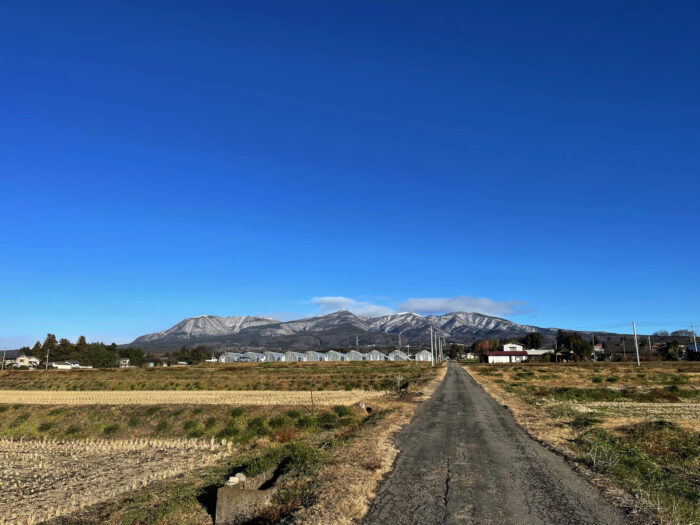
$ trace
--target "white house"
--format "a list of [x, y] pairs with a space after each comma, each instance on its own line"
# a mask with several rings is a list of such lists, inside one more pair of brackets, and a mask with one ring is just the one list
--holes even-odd
[[331, 351], [326, 352], [324, 356], [324, 361], [343, 361], [345, 360], [345, 356], [341, 353], [333, 350], [329, 350]]
[[365, 359], [365, 355], [355, 350], [351, 350], [345, 354], [345, 360], [348, 361], [361, 361]]
[[35, 357], [31, 357], [21, 354], [15, 358], [14, 363], [15, 367], [23, 367], [34, 368], [38, 367], [40, 363], [39, 359]]
[[284, 353], [281, 360], [285, 362], [299, 362], [306, 361], [306, 355], [301, 353], [292, 351], [289, 351]]
[[366, 354], [366, 360], [371, 361], [383, 361], [387, 360], [387, 355], [377, 350], [372, 350]]
[[522, 362], [526, 361], [528, 356], [527, 352], [523, 351], [494, 351], [492, 352], [487, 352], [488, 363], [507, 363]]
[[428, 361], [428, 362], [432, 361], [432, 359], [431, 352], [427, 350], [422, 350], [415, 354], [415, 361]]
[[122, 368], [128, 368], [130, 360], [127, 358], [121, 358], [119, 362], [119, 367]]
[[409, 359], [408, 355], [401, 351], [397, 350], [391, 352], [388, 356], [388, 360], [391, 361], [408, 361]]
[[323, 361], [324, 359], [324, 354], [318, 352], [312, 351], [307, 351], [304, 353], [306, 357], [306, 361], [315, 361], [313, 362], [319, 361]]
[[523, 345], [518, 344], [514, 343], [508, 343], [503, 345], [503, 351], [506, 352], [522, 352], [524, 349]]

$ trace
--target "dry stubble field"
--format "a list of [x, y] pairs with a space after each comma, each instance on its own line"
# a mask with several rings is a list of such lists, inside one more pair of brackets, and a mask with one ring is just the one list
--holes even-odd
[[[1, 476], [0, 523], [202, 523], [212, 523], [215, 491], [233, 471], [243, 470], [252, 475], [281, 464], [285, 471], [273, 506], [260, 519], [271, 524], [283, 516], [306, 514], [304, 521], [312, 521], [312, 516], [326, 516], [334, 501], [323, 497], [328, 490], [345, 491], [345, 501], [355, 501], [347, 515], [360, 514], [370, 493], [356, 494], [357, 484], [346, 484], [335, 476], [339, 471], [352, 468], [375, 479], [391, 466], [391, 451], [390, 436], [411, 414], [438, 371], [422, 365], [399, 363], [323, 363], [321, 367], [313, 364], [251, 365], [160, 370], [133, 370], [56, 372], [14, 371], [0, 375], [0, 455], [4, 468]], [[261, 384], [288, 387], [287, 391], [268, 392], [259, 388]], [[217, 393], [201, 390], [202, 385], [219, 386]], [[372, 414], [359, 407], [359, 401], [373, 406]], [[226, 390], [242, 385], [257, 389], [240, 391]], [[313, 405], [308, 384], [325, 389], [313, 391]], [[57, 390], [62, 381], [70, 390]], [[104, 390], [109, 386], [120, 386], [115, 390]]]
[[511, 409], [519, 423], [536, 438], [605, 477], [628, 494], [620, 499], [621, 503], [639, 511], [649, 513], [662, 523], [692, 524], [700, 522], [700, 363], [676, 362], [647, 362], [639, 368], [629, 363], [486, 365], [471, 365], [466, 367], [473, 377], [490, 393]]

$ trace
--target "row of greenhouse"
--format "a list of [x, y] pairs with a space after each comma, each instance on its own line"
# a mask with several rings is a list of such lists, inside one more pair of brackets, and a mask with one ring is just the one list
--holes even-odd
[[365, 353], [354, 350], [344, 353], [333, 350], [324, 352], [308, 351], [302, 352], [288, 351], [283, 353], [270, 351], [260, 353], [254, 352], [237, 353], [233, 352], [225, 352], [220, 355], [219, 362], [223, 363], [242, 362], [317, 362], [324, 361], [328, 362], [347, 361], [431, 361], [431, 351], [424, 350], [419, 352], [414, 356], [410, 356], [403, 352], [398, 350], [393, 351], [388, 354], [375, 350]]

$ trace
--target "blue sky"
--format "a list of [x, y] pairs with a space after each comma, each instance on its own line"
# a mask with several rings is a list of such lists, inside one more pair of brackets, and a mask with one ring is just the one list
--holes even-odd
[[700, 321], [699, 172], [700, 162], [700, 3], [616, 1], [574, 2], [119, 2], [4, 2], [0, 19], [0, 181], [0, 344], [10, 347], [40, 339], [46, 334], [123, 342], [197, 314], [267, 314], [287, 319], [346, 307], [361, 313], [412, 310], [478, 309], [525, 323], [583, 329], [625, 327], [633, 320], [673, 330]]

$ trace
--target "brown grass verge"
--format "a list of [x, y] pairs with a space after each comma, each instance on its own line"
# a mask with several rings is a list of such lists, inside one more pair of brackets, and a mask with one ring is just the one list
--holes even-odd
[[359, 522], [368, 511], [370, 502], [374, 498], [376, 489], [382, 479], [391, 469], [398, 452], [393, 439], [397, 432], [411, 421], [419, 404], [428, 399], [445, 376], [446, 367], [442, 366], [435, 378], [421, 388], [419, 400], [409, 401], [393, 400], [388, 397], [377, 399], [372, 408], [376, 410], [388, 411], [377, 426], [365, 429], [360, 437], [356, 440], [327, 466], [321, 469], [318, 478], [320, 485], [317, 502], [312, 506], [301, 511], [295, 517], [295, 522], [307, 525], [344, 525]]
[[[155, 405], [188, 404], [219, 405], [223, 404], [240, 405], [311, 405], [311, 393], [307, 391], [144, 391], [52, 391], [30, 390], [0, 390], [0, 404], [107, 405]], [[382, 392], [359, 390], [349, 391], [313, 391], [313, 404], [327, 406], [343, 404], [347, 405], [380, 397], [386, 394]]]

